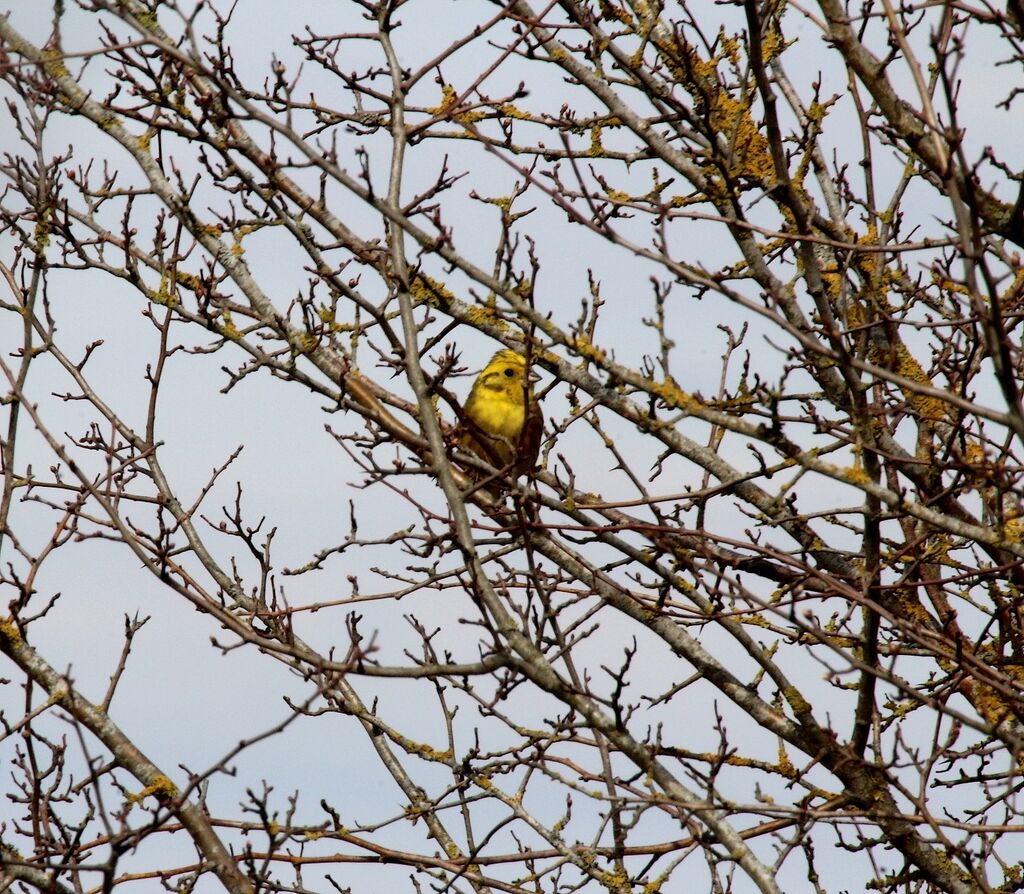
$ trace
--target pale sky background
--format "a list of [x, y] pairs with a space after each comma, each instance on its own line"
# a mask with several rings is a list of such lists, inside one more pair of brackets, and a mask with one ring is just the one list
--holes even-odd
[[[245, 647], [222, 655], [207, 646], [210, 635], [230, 643], [221, 630], [157, 583], [120, 546], [94, 541], [67, 547], [48, 560], [37, 584], [40, 593], [62, 592], [55, 611], [30, 629], [33, 646], [73, 677], [82, 692], [99, 702], [121, 650], [124, 615], [151, 615], [139, 636], [113, 706], [113, 717], [155, 763], [182, 777], [179, 765], [203, 772], [238, 743], [290, 715], [283, 697], [302, 702], [311, 691], [296, 675]], [[163, 467], [187, 500], [239, 444], [246, 447], [204, 504], [208, 518], [233, 501], [236, 481], [244, 483], [247, 518], [277, 529], [274, 545], [277, 568], [301, 566], [318, 550], [339, 542], [347, 533], [350, 485], [361, 477], [324, 428], [358, 430], [361, 421], [323, 412], [323, 400], [263, 375], [253, 376], [225, 395], [223, 366], [239, 359], [230, 349], [209, 357], [172, 356], [160, 400]], [[298, 822], [321, 822], [320, 798], [345, 809], [348, 819], [368, 821], [400, 813], [402, 797], [349, 717], [299, 718], [284, 734], [250, 748], [234, 761], [236, 778], [216, 777], [209, 788], [213, 813], [234, 815], [245, 788], [265, 778], [275, 786], [274, 803], [283, 810], [292, 791], [301, 791]], [[640, 321], [654, 312], [649, 276], [657, 270], [603, 244], [531, 193], [522, 206], [539, 206], [529, 223], [544, 261], [537, 302], [563, 320], [574, 319], [587, 292], [586, 268], [593, 268], [607, 300], [597, 336], [627, 363], [656, 350], [656, 342]], [[141, 431], [148, 394], [144, 367], [155, 359], [158, 337], [134, 293], [97, 275], [70, 272], [51, 276], [50, 289], [62, 349], [72, 357], [97, 338], [104, 342], [86, 367], [103, 396]], [[675, 286], [669, 320], [676, 347], [673, 371], [685, 389], [710, 395], [716, 392], [724, 338], [717, 326], [751, 324], [752, 368], [771, 379], [781, 364], [779, 333], [766, 343], [763, 326], [711, 295], [696, 303], [686, 289]], [[368, 28], [351, 3], [306, 2], [283, 13], [279, 3], [243, 0], [229, 32], [240, 74], [252, 84], [262, 80], [274, 55], [294, 70], [297, 54], [288, 35], [311, 21], [323, 32]], [[455, 625], [466, 597], [448, 591], [358, 605], [364, 634], [382, 630], [382, 662], [403, 663], [402, 650], [418, 643], [400, 616], [411, 613], [437, 624], [463, 661], [474, 658], [475, 637]], [[468, 199], [470, 189], [492, 196], [507, 195], [517, 177], [500, 162], [474, 152], [470, 174], [455, 188], [465, 212], [455, 242], [486, 270], [491, 268], [498, 213]], [[720, 698], [701, 697], [662, 715], [666, 738], [698, 751], [717, 748], [712, 712], [721, 711], [742, 750], [772, 760], [777, 745]], [[403, 10], [396, 41], [403, 59], [418, 65], [467, 29], [466, 9], [483, 17], [494, 14], [489, 4], [419, 0]], [[363, 593], [386, 588], [370, 569], [396, 560], [390, 548], [348, 553], [319, 573], [277, 579], [293, 605], [348, 597], [348, 575], [359, 575]], [[411, 736], [445, 747], [431, 684], [357, 680], [364, 701], [380, 696], [381, 711]], [[1024, 149], [989, 122], [1006, 120], [984, 99], [1006, 89], [1006, 71], [987, 59], [988, 68], [968, 70], [969, 94], [980, 97], [961, 108], [971, 151], [997, 136], [1006, 161], [1019, 165]], [[281, 307], [307, 283], [302, 256], [270, 231], [246, 242], [247, 260], [265, 290]], [[50, 398], [70, 387], [54, 363], [44, 358], [33, 367], [28, 388], [52, 432], [79, 435], [93, 415], [81, 404]], [[576, 459], [577, 486], [614, 498], [634, 493], [608, 469], [608, 457], [575, 428], [556, 449]], [[531, 78], [525, 107], [558, 109], [567, 89], [554, 69], [505, 67], [483, 87], [492, 97], [513, 89], [520, 75]], [[73, 142], [77, 159], [96, 154], [140, 183], [130, 159], [113, 156], [110, 143], [78, 123], [54, 118], [49, 147], [55, 152]], [[676, 222], [674, 243], [711, 266], [734, 256], [723, 232], [702, 223]], [[432, 182], [443, 154], [450, 152], [454, 171], [467, 165], [455, 140], [415, 146], [410, 152], [406, 196]], [[402, 500], [379, 486], [359, 513], [360, 537], [387, 535], [408, 512]], [[818, 76], [817, 65], [833, 65], [811, 27], [792, 14], [786, 29], [807, 69], [789, 73], [798, 84]], [[645, 664], [637, 679], [659, 690], [689, 673], [651, 636], [640, 645]], [[319, 649], [345, 646], [344, 609], [333, 609], [297, 621], [298, 633]], [[36, 43], [46, 39], [51, 14], [43, 3], [19, 2], [10, 9], [14, 26]], [[603, 629], [582, 648], [597, 676], [600, 663], [617, 666], [625, 644], [621, 631]], [[478, 42], [444, 65], [445, 78], [458, 85], [491, 61]], [[386, 133], [342, 145], [342, 157], [354, 169], [356, 147], [367, 146], [381, 188], [388, 162]], [[24, 417], [18, 461], [45, 470], [54, 460]], [[30, 505], [15, 507], [12, 526], [22, 535], [33, 518], [40, 546], [52, 531], [53, 514]], [[825, 890], [840, 891], [857, 859], [840, 850], [823, 862]], [[497, 346], [460, 332], [458, 345], [468, 369], [477, 371]], [[379, 230], [375, 217], [346, 196], [338, 215], [362, 234]], [[346, 867], [331, 873], [356, 890], [372, 890], [379, 867]], [[837, 486], [819, 483], [801, 496], [803, 510], [836, 503]], [[346, 50], [345, 67], [355, 71], [381, 58], [368, 41]], [[699, 486], [700, 470], [675, 465], [679, 480], [658, 482], [659, 493]], [[556, 708], [520, 691], [515, 708], [534, 722]], [[840, 153], [858, 154], [859, 134], [836, 129], [827, 138]], [[0, 709], [19, 717], [24, 695], [11, 684], [0, 688]], [[66, 28], [65, 50], [93, 47], [93, 34]], [[820, 695], [823, 669], [810, 659], [798, 672]], [[723, 451], [739, 467], [752, 467], [753, 459], [739, 440]], [[7, 351], [19, 336], [7, 315], [0, 317], [0, 349]], [[397, 845], [420, 841], [420, 830], [401, 825], [387, 835]], [[437, 105], [440, 88], [429, 78], [421, 84], [418, 102]], [[555, 801], [527, 805], [552, 823], [564, 806]], [[223, 559], [237, 552], [235, 541], [213, 535], [209, 541]], [[708, 641], [749, 675], [742, 655], [725, 650], [711, 627]], [[561, 416], [565, 395], [554, 391], [544, 405], [548, 416]], [[687, 419], [682, 430], [700, 442], [708, 436], [704, 423]], [[415, 769], [423, 784], [445, 780], [440, 771], [422, 764]], [[149, 841], [136, 859], [145, 866], [152, 848], [173, 846], [163, 837]], [[638, 190], [650, 184], [649, 169], [639, 164], [630, 175]], [[829, 69], [821, 95], [846, 91]], [[206, 344], [202, 331], [174, 330], [188, 344]], [[824, 702], [838, 710], [844, 695], [833, 689]], [[323, 889], [315, 871], [306, 871], [307, 888]], [[10, 150], [12, 135], [0, 127], [0, 150]], [[833, 114], [849, 117], [849, 100], [842, 99]], [[506, 740], [484, 722], [480, 735]], [[837, 502], [854, 506], [857, 496], [849, 490]], [[324, 82], [307, 64], [310, 86]], [[807, 889], [797, 872], [791, 891]], [[0, 823], [12, 806], [1, 799]], [[682, 876], [665, 889], [683, 891]], [[708, 3], [716, 17], [732, 12]], [[729, 524], [711, 515], [709, 527]], [[361, 361], [374, 373], [368, 350]], [[459, 381], [464, 396], [472, 378]]]

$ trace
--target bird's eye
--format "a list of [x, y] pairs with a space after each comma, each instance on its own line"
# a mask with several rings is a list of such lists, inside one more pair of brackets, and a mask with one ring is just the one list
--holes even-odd
[[515, 374], [515, 373], [514, 369], [510, 368], [506, 368], [504, 371], [504, 376], [512, 378]]

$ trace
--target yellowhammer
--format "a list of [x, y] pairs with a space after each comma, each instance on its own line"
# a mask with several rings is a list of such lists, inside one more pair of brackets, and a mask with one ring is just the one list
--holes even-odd
[[464, 408], [469, 422], [461, 438], [461, 446], [472, 451], [491, 464], [499, 468], [513, 466], [516, 475], [533, 468], [536, 463], [543, 431], [543, 417], [527, 374], [526, 358], [507, 348], [496, 353], [475, 381]]

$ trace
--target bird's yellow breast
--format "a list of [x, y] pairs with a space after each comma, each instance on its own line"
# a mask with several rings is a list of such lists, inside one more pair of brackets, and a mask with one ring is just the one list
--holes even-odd
[[525, 420], [525, 408], [520, 385], [518, 397], [504, 388], [491, 389], [485, 385], [476, 396], [478, 400], [472, 400], [467, 406], [467, 411], [475, 424], [481, 429], [489, 434], [511, 439], [518, 438]]

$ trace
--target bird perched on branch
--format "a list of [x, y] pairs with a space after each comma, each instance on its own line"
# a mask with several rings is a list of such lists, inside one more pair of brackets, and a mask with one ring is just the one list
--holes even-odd
[[543, 418], [539, 404], [534, 396], [531, 378], [535, 377], [528, 372], [526, 358], [514, 351], [506, 349], [496, 353], [475, 381], [465, 405], [467, 421], [460, 444], [497, 468], [512, 468], [516, 476], [535, 467], [543, 431]]

